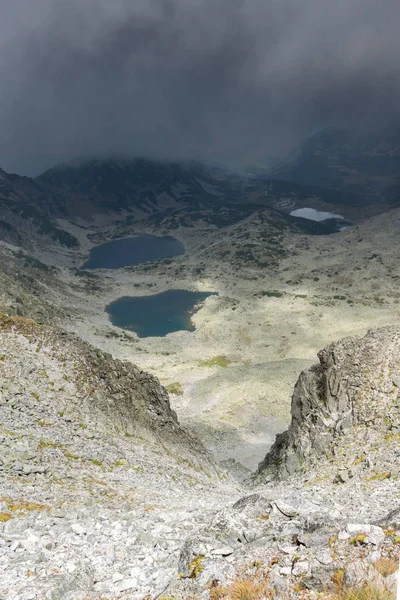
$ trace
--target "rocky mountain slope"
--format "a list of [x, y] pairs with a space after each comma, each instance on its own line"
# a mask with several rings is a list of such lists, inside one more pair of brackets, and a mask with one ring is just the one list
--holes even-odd
[[[327, 469], [330, 465], [339, 469], [337, 476], [340, 482], [353, 476], [358, 471], [371, 471], [371, 479], [397, 479], [400, 474], [398, 460], [400, 449], [397, 442], [400, 435], [400, 331], [388, 328], [369, 332], [361, 341], [349, 338], [330, 345], [319, 353], [319, 364], [302, 373], [294, 389], [291, 408], [292, 420], [288, 431], [278, 437], [275, 444], [259, 468], [259, 473], [275, 472], [282, 478], [307, 468], [308, 475], [312, 466], [319, 473]], [[361, 454], [354, 455], [360, 450]]]
[[[215, 456], [242, 461], [254, 469], [265, 453], [270, 440], [287, 426], [290, 412], [289, 392], [300, 370], [310, 364], [318, 349], [328, 342], [346, 335], [361, 335], [370, 327], [396, 322], [399, 298], [397, 269], [399, 209], [387, 212], [334, 235], [314, 235], [324, 233], [319, 224], [295, 218], [269, 207], [231, 203], [221, 210], [217, 201], [207, 209], [185, 213], [184, 204], [167, 210], [143, 214], [141, 219], [117, 214], [92, 223], [59, 219], [53, 221], [79, 241], [79, 247], [73, 248], [43, 240], [32, 243], [27, 232], [26, 241], [32, 250], [4, 244], [0, 246], [0, 297], [2, 310], [9, 314], [31, 316], [43, 322], [52, 322], [77, 333], [98, 347], [138, 364], [161, 378], [166, 385], [177, 384], [182, 393], [172, 397], [173, 405], [187, 426], [200, 435]], [[193, 319], [197, 328], [193, 333], [179, 332], [164, 338], [139, 339], [135, 334], [113, 327], [104, 311], [105, 306], [122, 296], [140, 296], [164, 291], [171, 288], [217, 292], [218, 296], [210, 297]], [[87, 272], [80, 268], [93, 245], [112, 239], [142, 232], [173, 235], [185, 245], [186, 255], [116, 270]], [[267, 380], [272, 371], [280, 374], [279, 385], [270, 385]], [[221, 355], [228, 368], [222, 368], [212, 362]], [[243, 383], [236, 379], [240, 371]]]
[[32, 597], [77, 598], [89, 592], [95, 597], [110, 597], [123, 592], [139, 591], [142, 597], [148, 592], [157, 593], [175, 573], [178, 551], [188, 532], [204, 520], [230, 487], [228, 478], [217, 471], [200, 443], [182, 429], [170, 407], [167, 394], [155, 378], [141, 371], [132, 364], [115, 360], [64, 331], [48, 328], [26, 319], [0, 317], [0, 436], [1, 440], [0, 555], [1, 572], [0, 595], [5, 598], [27, 599]]
[[90, 161], [82, 164], [60, 165], [45, 172], [34, 180], [35, 185], [53, 197], [53, 210], [56, 215], [67, 215], [71, 218], [82, 217], [92, 221], [94, 215], [108, 215], [108, 222], [115, 213], [129, 214], [127, 224], [147, 216], [156, 226], [163, 222], [173, 229], [180, 226], [193, 226], [202, 221], [221, 227], [234, 223], [256, 211], [260, 206], [268, 206], [288, 212], [295, 208], [312, 205], [328, 210], [339, 206], [341, 210], [356, 214], [362, 204], [358, 195], [350, 191], [339, 191], [282, 179], [232, 173], [221, 168], [194, 163], [164, 163], [142, 159], [128, 161], [116, 160]]
[[[3, 241], [25, 247], [32, 252], [35, 248], [53, 243], [72, 249], [77, 248], [79, 242], [65, 227], [59, 219], [68, 219], [83, 225], [98, 223], [110, 227], [114, 221], [124, 220], [125, 228], [141, 222], [141, 227], [162, 227], [174, 230], [182, 226], [191, 228], [206, 225], [220, 228], [234, 224], [250, 216], [262, 206], [280, 208], [289, 213], [293, 208], [311, 204], [328, 209], [338, 199], [328, 190], [316, 189], [291, 182], [254, 179], [230, 173], [224, 170], [195, 163], [179, 164], [136, 159], [131, 161], [92, 161], [75, 165], [60, 165], [34, 179], [6, 173], [0, 169], [0, 234]], [[352, 206], [352, 199], [343, 199], [342, 204]], [[322, 234], [325, 227], [320, 227]]]
[[202, 447], [178, 425], [166, 394], [154, 378], [87, 345], [75, 337], [25, 319], [2, 317], [0, 321], [0, 360], [1, 382], [0, 411], [1, 461], [0, 537], [1, 593], [4, 598], [27, 600], [37, 597], [65, 600], [112, 598], [235, 598], [234, 585], [252, 586], [252, 598], [315, 598], [315, 592], [329, 593], [338, 583], [356, 589], [367, 582], [383, 590], [395, 591], [400, 538], [398, 470], [400, 331], [391, 327], [370, 333], [362, 340], [344, 340], [320, 352], [321, 365], [301, 374], [294, 393], [290, 431], [260, 466], [255, 489], [246, 492], [215, 467]]
[[[345, 339], [322, 350], [319, 365], [301, 374], [293, 395], [291, 424], [261, 464], [254, 482], [242, 483], [246, 471], [233, 458], [253, 468], [271, 445], [271, 437], [290, 425], [290, 391], [301, 370], [310, 367], [319, 348], [348, 334], [360, 336], [370, 327], [398, 323], [399, 208], [385, 212], [334, 235], [317, 225], [285, 215], [301, 199], [284, 186], [230, 178], [217, 170], [163, 166], [140, 161], [135, 165], [95, 164], [52, 171], [34, 181], [3, 174], [3, 237], [0, 246], [0, 310], [14, 316], [0, 317], [0, 475], [0, 565], [5, 574], [0, 582], [0, 596], [8, 600], [111, 598], [235, 598], [231, 587], [239, 578], [259, 586], [256, 599], [267, 597], [312, 599], [332, 581], [344, 576], [348, 586], [369, 580], [379, 587], [394, 590], [394, 577], [387, 572], [390, 557], [398, 558], [400, 537], [398, 468], [400, 335], [397, 327], [376, 330], [362, 339]], [[120, 296], [148, 295], [173, 288], [216, 292], [193, 317], [195, 332], [180, 331], [162, 338], [140, 338], [111, 325], [103, 308]], [[185, 245], [186, 255], [115, 270], [88, 272], [80, 268], [93, 244], [142, 232], [173, 235]], [[236, 476], [236, 481], [217, 463], [222, 459]], [[171, 399], [149, 371], [171, 389]], [[100, 212], [90, 221], [84, 219], [97, 208]], [[41, 230], [42, 214], [51, 229]], [[208, 455], [197, 434], [214, 456]]]
[[400, 145], [399, 128], [396, 123], [381, 131], [360, 135], [348, 131], [331, 128], [317, 133], [300, 146], [289, 161], [277, 166], [267, 175], [244, 175], [233, 174], [217, 166], [208, 166], [196, 163], [165, 163], [142, 159], [130, 160], [96, 160], [54, 167], [34, 179], [6, 173], [0, 170], [0, 233], [5, 241], [22, 245], [45, 238], [71, 248], [76, 246], [77, 240], [56, 221], [60, 217], [93, 220], [93, 216], [110, 222], [113, 218], [131, 215], [136, 219], [151, 218], [155, 226], [167, 221], [171, 229], [181, 226], [189, 226], [204, 221], [219, 227], [233, 224], [253, 214], [261, 205], [276, 208], [284, 212], [306, 206], [324, 210], [338, 211], [357, 222], [367, 217], [397, 205], [399, 200]]
[[35, 242], [41, 244], [57, 243], [70, 248], [77, 247], [77, 240], [70, 234], [58, 226], [55, 220], [55, 216], [62, 213], [62, 208], [56, 210], [52, 194], [46, 192], [31, 178], [8, 174], [0, 168], [0, 239], [32, 250]]
[[[378, 589], [396, 591], [400, 536], [399, 440], [400, 429], [400, 329], [386, 328], [369, 332], [363, 339], [346, 339], [330, 345], [319, 353], [320, 363], [300, 375], [293, 394], [291, 425], [286, 433], [278, 436], [276, 443], [259, 467], [255, 493], [220, 511], [209, 525], [187, 539], [181, 553], [179, 569], [188, 576], [194, 561], [201, 555], [202, 570], [198, 577], [202, 585], [214, 578], [225, 583], [234, 563], [242, 581], [258, 581], [259, 593], [253, 588], [253, 598], [262, 598], [267, 591], [278, 597], [295, 597], [294, 590], [307, 598], [322, 590], [329, 598], [329, 585], [334, 594], [334, 581], [339, 577], [342, 584], [354, 589], [367, 583]], [[392, 560], [392, 576], [382, 568], [384, 557]], [[235, 587], [219, 586], [221, 597], [231, 598], [229, 591]], [[222, 548], [218, 553], [212, 550], [217, 542]], [[189, 589], [199, 589], [195, 581]], [[231, 557], [231, 565], [227, 564], [227, 557]]]
[[385, 204], [389, 206], [398, 205], [400, 197], [400, 126], [396, 121], [382, 130], [366, 134], [361, 134], [333, 127], [321, 130], [312, 136], [295, 151], [290, 160], [274, 167], [270, 174], [277, 178], [293, 180], [304, 185], [314, 185], [337, 190], [344, 190], [359, 197], [360, 204]]

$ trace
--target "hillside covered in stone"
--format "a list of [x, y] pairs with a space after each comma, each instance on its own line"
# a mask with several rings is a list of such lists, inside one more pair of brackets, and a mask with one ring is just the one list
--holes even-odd
[[395, 591], [400, 532], [398, 489], [398, 451], [399, 419], [398, 400], [399, 330], [391, 328], [371, 332], [362, 340], [346, 339], [320, 352], [320, 365], [301, 375], [294, 391], [290, 431], [262, 464], [252, 490], [241, 486], [214, 465], [199, 443], [179, 426], [166, 394], [156, 379], [128, 363], [121, 362], [64, 332], [25, 319], [2, 317], [0, 323], [0, 431], [1, 443], [0, 562], [2, 570], [1, 591], [4, 597], [28, 600], [32, 593], [60, 599], [166, 597], [181, 600], [212, 597], [231, 598], [236, 582], [253, 587], [253, 598], [315, 598], [315, 591], [328, 598], [340, 576], [347, 589], [356, 589], [367, 583], [386, 593]]
[[[202, 556], [203, 569], [198, 578], [204, 584], [213, 577], [224, 582], [224, 574], [230, 572], [225, 560], [229, 555], [244, 580], [258, 583], [259, 588], [253, 588], [254, 598], [271, 597], [296, 597], [295, 590], [305, 599], [321, 592], [324, 599], [335, 593], [335, 577], [357, 597], [356, 590], [365, 585], [372, 586], [376, 598], [384, 597], [384, 590], [395, 593], [400, 546], [399, 463], [400, 407], [400, 331], [397, 327], [371, 331], [362, 339], [347, 338], [330, 345], [319, 353], [320, 364], [302, 373], [294, 389], [289, 430], [278, 436], [277, 441], [259, 467], [252, 494], [219, 511], [210, 524], [187, 539], [181, 553], [179, 570], [189, 575], [195, 557]], [[235, 586], [219, 585], [221, 597], [234, 598]], [[392, 563], [391, 575], [382, 568]], [[216, 543], [220, 543], [220, 553], [212, 550]], [[194, 582], [188, 589], [199, 589]]]
[[[217, 166], [137, 160], [90, 161], [56, 167], [33, 179], [0, 172], [0, 564], [0, 597], [9, 600], [191, 599], [236, 600], [235, 584], [254, 586], [252, 599], [313, 600], [336, 593], [339, 584], [354, 590], [367, 583], [393, 594], [400, 545], [399, 496], [400, 375], [399, 288], [400, 209], [396, 205], [396, 138], [375, 142], [326, 132], [309, 140], [302, 150], [313, 173], [320, 162], [327, 163], [320, 180], [297, 180], [294, 171], [233, 174]], [[206, 298], [189, 317], [193, 329], [146, 337], [112, 323], [105, 308], [119, 299], [153, 296], [169, 290], [204, 292]], [[184, 248], [184, 254], [117, 268], [85, 268], [89, 254], [96, 245], [142, 234], [174, 237]], [[318, 222], [289, 215], [293, 209], [303, 207], [338, 213], [345, 218]], [[383, 202], [375, 202], [380, 179]], [[361, 183], [346, 178], [350, 171]], [[363, 193], [370, 184], [372, 197]]]
[[[349, 335], [362, 335], [370, 328], [397, 322], [398, 313], [399, 208], [368, 218], [360, 211], [358, 224], [333, 234], [328, 221], [320, 223], [294, 217], [272, 206], [281, 201], [264, 181], [270, 196], [257, 195], [272, 205], [254, 204], [255, 197], [243, 194], [259, 183], [248, 178], [246, 185], [212, 169], [159, 167], [167, 180], [176, 181], [182, 176], [196, 179], [197, 201], [186, 190], [172, 200], [161, 193], [158, 201], [136, 210], [133, 195], [131, 211], [107, 213], [119, 188], [109, 179], [109, 188], [100, 186], [102, 199], [96, 200], [93, 195], [105, 164], [96, 163], [83, 171], [89, 182], [86, 192], [103, 212], [89, 220], [60, 211], [61, 191], [52, 191], [52, 223], [78, 241], [74, 247], [32, 233], [31, 221], [21, 218], [18, 227], [20, 240], [4, 237], [0, 249], [0, 308], [4, 313], [29, 317], [65, 328], [115, 356], [136, 363], [183, 393], [171, 397], [180, 419], [200, 437], [217, 459], [235, 459], [254, 469], [265, 454], [271, 439], [289, 425], [291, 392], [300, 370], [313, 363], [316, 352], [330, 341]], [[122, 296], [134, 297], [161, 293], [172, 288], [215, 293], [192, 318], [196, 330], [189, 335], [184, 331], [160, 338], [139, 338], [135, 333], [113, 326], [104, 308]], [[142, 233], [173, 236], [186, 247], [183, 255], [113, 270], [86, 270], [82, 268], [93, 245]], [[150, 187], [158, 172], [154, 164], [139, 162], [135, 166], [124, 164], [114, 172], [119, 186], [127, 184], [125, 202], [133, 185]], [[202, 177], [220, 180], [218, 194], [213, 195]], [[289, 207], [300, 200], [285, 187]], [[316, 199], [304, 197], [301, 201], [322, 208]], [[62, 190], [63, 167], [54, 174]], [[72, 167], [76, 186], [82, 168]], [[220, 356], [227, 369], [212, 363]], [[30, 191], [23, 202], [36, 201]], [[238, 188], [229, 202], [231, 185]], [[20, 183], [13, 175], [9, 181]]]
[[177, 553], [187, 533], [205, 519], [212, 507], [223, 498], [226, 476], [218, 472], [201, 444], [180, 427], [165, 390], [155, 378], [129, 363], [119, 361], [63, 331], [40, 325], [31, 320], [0, 316], [0, 469], [1, 487], [0, 510], [0, 562], [2, 574], [0, 592], [6, 598], [28, 598], [32, 592], [59, 598], [79, 598], [84, 592], [96, 596], [140, 589], [142, 593], [157, 590], [175, 574]]
[[57, 225], [55, 218], [57, 214], [54, 205], [52, 194], [46, 192], [30, 178], [12, 174], [8, 174], [0, 168], [0, 239], [19, 246], [28, 247], [31, 251], [35, 242], [40, 244], [52, 242], [71, 248], [75, 248], [78, 244], [75, 238]]
[[330, 468], [339, 470], [336, 476], [339, 482], [343, 483], [353, 476], [369, 472], [371, 480], [397, 479], [399, 475], [398, 455], [399, 451], [398, 441], [400, 434], [400, 332], [396, 327], [370, 331], [362, 340], [348, 338], [332, 344], [319, 352], [319, 363], [301, 374], [294, 389], [291, 408], [291, 423], [287, 432], [278, 436], [277, 441], [259, 468], [259, 476], [276, 473], [281, 479], [296, 473], [309, 473], [311, 468], [319, 472]]

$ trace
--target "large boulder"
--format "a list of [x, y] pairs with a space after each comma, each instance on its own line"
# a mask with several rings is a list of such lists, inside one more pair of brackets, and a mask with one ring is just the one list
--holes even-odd
[[270, 473], [286, 478], [295, 472], [307, 468], [322, 457], [335, 452], [346, 437], [356, 428], [360, 431], [371, 431], [371, 438], [397, 433], [400, 429], [398, 377], [400, 373], [400, 330], [396, 328], [384, 328], [370, 332], [362, 339], [346, 338], [330, 345], [318, 353], [320, 363], [301, 373], [294, 390], [291, 408], [292, 419], [288, 431], [277, 436], [275, 443], [259, 467], [259, 475]]

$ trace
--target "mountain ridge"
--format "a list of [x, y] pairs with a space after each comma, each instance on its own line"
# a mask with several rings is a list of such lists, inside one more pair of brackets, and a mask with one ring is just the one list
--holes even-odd
[[341, 190], [345, 189], [360, 197], [360, 203], [369, 204], [378, 202], [392, 207], [398, 205], [400, 194], [399, 182], [400, 164], [400, 139], [399, 124], [395, 123], [381, 130], [367, 134], [361, 134], [347, 130], [333, 127], [320, 130], [298, 147], [287, 161], [277, 165], [269, 172], [270, 176], [296, 181], [304, 184], [319, 185], [326, 188]]
[[[314, 590], [327, 595], [327, 582], [340, 572], [347, 587], [355, 590], [367, 583], [393, 593], [396, 573], [380, 573], [380, 560], [398, 559], [400, 532], [398, 513], [399, 360], [400, 352], [398, 274], [400, 208], [377, 207], [375, 216], [359, 205], [346, 208], [359, 212], [355, 226], [329, 236], [327, 226], [305, 222], [287, 214], [300, 204], [329, 210], [312, 186], [238, 178], [191, 164], [190, 169], [141, 163], [142, 179], [126, 165], [93, 163], [67, 172], [60, 166], [45, 177], [58, 179], [50, 184], [0, 173], [4, 221], [0, 257], [0, 310], [9, 315], [0, 316], [0, 438], [2, 443], [0, 513], [0, 596], [30, 600], [33, 593], [54, 599], [171, 597], [175, 599], [228, 597], [238, 577], [259, 585], [273, 597], [315, 600]], [[213, 293], [192, 317], [194, 332], [179, 331], [165, 337], [143, 338], [113, 326], [103, 308], [117, 298], [154, 295], [172, 288]], [[185, 255], [119, 269], [87, 271], [81, 268], [92, 245], [137, 234], [173, 235], [185, 245]], [[88, 173], [79, 195], [79, 168]], [[40, 230], [42, 216], [48, 220], [50, 231]], [[249, 469], [262, 461], [251, 482]], [[320, 365], [310, 367], [319, 348]], [[100, 211], [94, 219], [86, 219], [96, 206]], [[288, 400], [294, 386], [291, 414]], [[21, 563], [29, 574], [21, 576]]]

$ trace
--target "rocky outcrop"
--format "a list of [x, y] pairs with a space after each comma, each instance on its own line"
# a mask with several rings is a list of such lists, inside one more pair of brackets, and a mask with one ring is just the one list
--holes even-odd
[[[233, 498], [229, 479], [214, 467], [200, 443], [181, 428], [169, 404], [168, 395], [157, 379], [129, 363], [116, 360], [72, 335], [24, 318], [0, 316], [0, 543], [1, 597], [26, 599], [40, 596], [55, 600], [83, 598], [150, 597], [157, 597], [175, 574], [180, 548], [188, 534], [202, 526], [225, 498]], [[21, 563], [27, 575], [21, 578]]]
[[292, 420], [288, 431], [278, 436], [271, 450], [259, 467], [259, 474], [271, 473], [286, 477], [319, 461], [324, 456], [337, 454], [340, 447], [344, 447], [349, 438], [357, 437], [361, 440], [360, 450], [375, 446], [380, 438], [400, 433], [399, 389], [400, 381], [400, 330], [395, 328], [385, 328], [369, 332], [363, 339], [347, 338], [328, 346], [318, 354], [320, 363], [300, 375], [293, 393], [291, 410]]
[[71, 309], [70, 294], [69, 286], [60, 279], [58, 268], [47, 265], [22, 251], [9, 246], [0, 244], [0, 313], [5, 313], [9, 315], [28, 316], [39, 322], [56, 323], [77, 312]]
[[187, 539], [181, 551], [179, 565], [182, 582], [172, 590], [174, 597], [185, 598], [208, 586], [215, 585], [217, 594], [227, 597], [235, 588], [235, 576], [249, 585], [266, 584], [278, 598], [291, 596], [295, 587], [322, 592], [324, 597], [340, 586], [347, 590], [357, 590], [368, 585], [384, 596], [395, 592], [398, 574], [399, 514], [398, 502], [400, 417], [400, 329], [386, 328], [368, 332], [363, 339], [344, 339], [327, 347], [319, 353], [320, 363], [299, 376], [292, 398], [292, 421], [288, 431], [280, 436], [260, 467], [253, 494], [220, 511], [208, 525]]
[[197, 597], [196, 593], [211, 585], [222, 590], [227, 581], [235, 579], [233, 565], [236, 569], [236, 578], [243, 580], [265, 582], [275, 598], [285, 597], [298, 586], [299, 590], [310, 589], [326, 592], [330, 585], [333, 592], [335, 577], [341, 576], [347, 589], [358, 589], [368, 584], [387, 592], [395, 592], [397, 579], [397, 561], [386, 557], [397, 556], [396, 543], [393, 535], [387, 535], [381, 527], [365, 523], [349, 522], [341, 510], [340, 504], [322, 499], [319, 495], [314, 493], [312, 500], [299, 490], [288, 496], [271, 497], [271, 490], [264, 490], [264, 495], [257, 493], [242, 498], [231, 506], [221, 509], [209, 524], [188, 537], [181, 551], [178, 569], [180, 581], [171, 586], [170, 593], [175, 598]]
[[[175, 412], [171, 409], [167, 392], [155, 377], [141, 370], [132, 363], [113, 359], [110, 354], [100, 351], [73, 334], [60, 329], [41, 325], [30, 319], [0, 315], [0, 331], [5, 349], [7, 349], [7, 338], [3, 334], [10, 334], [10, 344], [14, 345], [22, 335], [25, 340], [20, 350], [28, 355], [35, 349], [38, 364], [42, 357], [52, 356], [52, 368], [61, 368], [60, 376], [74, 382], [75, 391], [73, 400], [66, 398], [66, 410], [73, 418], [101, 430], [129, 436], [146, 436], [174, 444], [180, 444], [197, 454], [207, 455], [200, 444], [180, 427]], [[50, 378], [43, 362], [43, 380]], [[35, 371], [40, 373], [40, 368], [32, 366]]]
[[[212, 465], [201, 445], [181, 428], [157, 379], [128, 363], [119, 361], [66, 332], [24, 318], [0, 316], [0, 562], [2, 570], [1, 591], [6, 598], [31, 598], [33, 593], [48, 598], [102, 597], [110, 599], [126, 594], [135, 598], [173, 597], [179, 600], [208, 597], [211, 586], [222, 599], [238, 578], [259, 582], [280, 597], [306, 598], [303, 588], [324, 592], [328, 583], [340, 574], [348, 588], [371, 583], [386, 591], [395, 589], [400, 534], [398, 500], [398, 461], [396, 407], [398, 376], [397, 333], [393, 330], [376, 331], [360, 342], [360, 354], [348, 355], [354, 341], [345, 341], [322, 354], [331, 374], [326, 376], [324, 413], [326, 420], [330, 404], [333, 424], [332, 458], [325, 448], [316, 450], [311, 424], [307, 430], [300, 417], [306, 415], [304, 397], [296, 424], [298, 435], [310, 441], [300, 446], [307, 470], [302, 476], [263, 484], [242, 498], [240, 487]], [[303, 387], [311, 397], [306, 409], [318, 412], [317, 398], [325, 372], [322, 367], [303, 375]], [[360, 470], [347, 479], [344, 472], [337, 480], [338, 463]], [[350, 426], [346, 401], [340, 401], [344, 389], [352, 402]], [[314, 463], [325, 465], [323, 475], [313, 479]], [[362, 381], [368, 381], [368, 398], [359, 397]], [[349, 365], [358, 360], [359, 381]], [[30, 576], [21, 577], [21, 563]], [[383, 358], [381, 364], [375, 360], [377, 352]]]
[[60, 228], [55, 220], [55, 216], [61, 216], [64, 212], [55, 200], [55, 194], [44, 190], [31, 178], [7, 173], [0, 168], [0, 239], [5, 241], [31, 250], [36, 244], [51, 243], [69, 248], [77, 248], [79, 244], [76, 238], [66, 231]]

